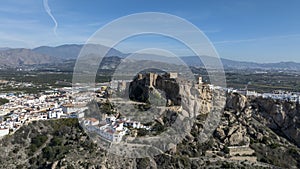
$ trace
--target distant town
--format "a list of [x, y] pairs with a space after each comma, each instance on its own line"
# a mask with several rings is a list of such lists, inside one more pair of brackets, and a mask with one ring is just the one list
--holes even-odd
[[[82, 89], [81, 87], [76, 88], [68, 87], [57, 88], [36, 94], [27, 94], [18, 92], [14, 93], [1, 93], [0, 98], [3, 99], [8, 100], [8, 102], [0, 106], [0, 138], [8, 134], [12, 134], [22, 126], [34, 121], [41, 120], [47, 120], [65, 118], [84, 118], [84, 111], [88, 109], [87, 105], [94, 97], [103, 98], [109, 84], [105, 83], [103, 84], [97, 84], [100, 88], [86, 88]], [[111, 141], [119, 142], [126, 133], [128, 133], [128, 128], [138, 128], [149, 129], [149, 127], [143, 125], [139, 122], [124, 118], [117, 119], [114, 115], [110, 115], [103, 121], [93, 118], [85, 118], [84, 123], [88, 130], [95, 131], [106, 140]], [[6, 81], [1, 81], [2, 84], [9, 85], [13, 85], [10, 87], [27, 86], [35, 86], [30, 83], [22, 83]], [[83, 92], [84, 89], [87, 92]]]

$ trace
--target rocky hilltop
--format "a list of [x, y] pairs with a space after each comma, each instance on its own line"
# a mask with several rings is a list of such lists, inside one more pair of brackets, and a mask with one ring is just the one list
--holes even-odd
[[[194, 89], [183, 90], [187, 94], [191, 96], [189, 100], [182, 99], [180, 103], [184, 106], [195, 106], [198, 114], [191, 129], [180, 143], [171, 149], [159, 155], [149, 158], [139, 158], [135, 159], [122, 157], [107, 153], [90, 140], [78, 124], [77, 119], [66, 119], [34, 122], [24, 126], [14, 134], [3, 138], [0, 142], [1, 146], [0, 161], [0, 168], [114, 168], [207, 168], [211, 167], [220, 168], [300, 168], [299, 129], [299, 104], [283, 101], [275, 101], [270, 99], [254, 98], [248, 98], [242, 95], [235, 93], [228, 93], [226, 97], [225, 107], [217, 107], [222, 110], [220, 114], [220, 120], [218, 124], [211, 134], [203, 135], [207, 120], [210, 116], [210, 112], [214, 110], [213, 102], [221, 98], [220, 91], [213, 91], [206, 85], [200, 85]], [[167, 124], [173, 118], [167, 117], [162, 119], [162, 123]], [[209, 138], [203, 142], [203, 136]], [[158, 88], [159, 84], [151, 83]], [[167, 90], [161, 86], [161, 90]], [[147, 80], [143, 78], [139, 80]]]
[[153, 73], [148, 73], [146, 74], [138, 74], [129, 85], [129, 97], [131, 100], [142, 101], [140, 102], [145, 102], [149, 101], [149, 97], [150, 93], [156, 93], [158, 94], [160, 90], [165, 96], [167, 100], [167, 106], [175, 106], [173, 105], [179, 106], [181, 105], [180, 94], [179, 92], [180, 88], [178, 82], [174, 79], [178, 77], [176, 73], [172, 73], [161, 75]]

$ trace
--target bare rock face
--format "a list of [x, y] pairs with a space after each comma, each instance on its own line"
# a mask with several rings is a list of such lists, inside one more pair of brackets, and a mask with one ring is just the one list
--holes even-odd
[[[250, 141], [247, 130], [247, 126], [244, 126], [237, 122], [238, 123], [232, 124], [231, 123], [232, 127], [229, 127], [225, 125], [223, 126], [221, 123], [220, 125], [215, 131], [214, 136], [223, 142], [224, 143], [229, 145], [227, 146], [240, 146], [249, 145]], [[256, 131], [253, 129], [252, 133], [254, 134]]]
[[283, 133], [286, 137], [294, 142], [300, 147], [300, 108], [299, 103], [283, 101], [275, 101], [271, 99], [267, 99], [257, 98], [250, 103], [257, 109], [257, 113], [255, 113], [256, 118], [257, 118], [262, 121], [262, 122], [273, 130], [278, 132], [279, 133]]
[[217, 128], [215, 132], [215, 135], [218, 139], [223, 140], [226, 138], [226, 135], [223, 129], [219, 128]]
[[200, 108], [200, 112], [211, 112], [212, 106], [212, 102], [211, 104], [213, 92], [210, 90], [208, 86], [204, 85], [201, 86], [198, 87], [200, 87], [199, 92], [199, 98], [197, 100], [199, 105], [201, 105]]
[[246, 129], [240, 126], [239, 126], [237, 130], [236, 129], [234, 133], [230, 135], [229, 144], [231, 146], [247, 145], [249, 145], [250, 141], [250, 139], [247, 135]]
[[237, 111], [241, 111], [245, 108], [247, 103], [247, 99], [244, 95], [240, 95], [236, 93], [232, 93], [227, 96], [226, 108], [233, 109]]
[[[249, 124], [249, 120], [253, 117], [259, 121], [264, 124], [278, 134], [283, 135], [290, 140], [300, 146], [300, 107], [298, 103], [283, 101], [277, 101], [270, 99], [256, 98], [252, 99], [248, 99], [244, 96], [236, 93], [230, 93], [227, 97], [226, 105], [224, 115], [222, 122], [217, 130], [216, 129], [215, 135], [218, 138], [231, 145], [249, 144], [249, 137], [245, 136], [248, 135], [255, 136], [256, 139], [261, 140], [263, 139], [264, 133], [260, 133], [257, 128], [255, 128]], [[225, 131], [226, 139], [222, 134], [221, 129]], [[227, 123], [230, 127], [226, 126]]]
[[231, 129], [230, 127], [227, 135], [230, 136], [234, 133], [236, 133], [238, 129], [239, 131], [240, 127], [239, 125], [234, 125], [236, 126], [232, 126]]
[[[247, 99], [245, 96], [235, 93], [229, 93], [227, 97], [224, 114], [219, 125], [219, 126], [214, 133], [214, 136], [219, 139], [222, 143], [227, 145], [230, 146], [240, 146], [249, 145], [250, 141], [250, 139], [248, 136], [249, 127], [248, 122], [250, 120], [251, 116], [251, 112], [252, 112], [248, 105], [249, 104]], [[250, 133], [254, 134], [256, 133], [256, 129], [252, 129]]]
[[233, 146], [237, 146], [241, 144], [243, 140], [243, 134], [241, 132], [237, 132], [233, 134], [230, 136], [229, 143], [229, 145]]

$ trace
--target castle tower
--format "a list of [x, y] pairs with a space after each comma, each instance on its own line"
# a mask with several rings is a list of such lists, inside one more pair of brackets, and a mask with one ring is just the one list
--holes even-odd
[[139, 73], [138, 76], [138, 80], [141, 80], [143, 78], [143, 74]]
[[203, 83], [202, 78], [200, 75], [198, 78], [198, 83], [199, 85]]
[[149, 73], [149, 86], [156, 86], [156, 80], [158, 76], [156, 73]]

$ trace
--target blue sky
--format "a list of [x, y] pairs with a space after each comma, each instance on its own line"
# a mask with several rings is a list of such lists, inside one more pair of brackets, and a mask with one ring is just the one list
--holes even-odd
[[[213, 0], [204, 2], [197, 0], [184, 1], [180, 0], [103, 0], [93, 1], [71, 0], [48, 0], [48, 4], [52, 14], [57, 22], [56, 35], [53, 30], [56, 25], [46, 11], [42, 0], [2, 0], [0, 7], [0, 47], [22, 47], [31, 48], [43, 45], [55, 46], [67, 43], [85, 43], [93, 33], [106, 24], [113, 20], [123, 16], [139, 12], [161, 12], [173, 14], [186, 19], [201, 29], [211, 41], [219, 53], [220, 57], [234, 60], [264, 62], [293, 61], [300, 62], [300, 1], [296, 0], [267, 0], [263, 1], [255, 0], [242, 1], [238, 0]], [[145, 47], [157, 47], [178, 50], [179, 55], [189, 55], [190, 53], [185, 50], [180, 48], [181, 45], [167, 38], [146, 36], [131, 38], [116, 47], [124, 52], [130, 52]]]

